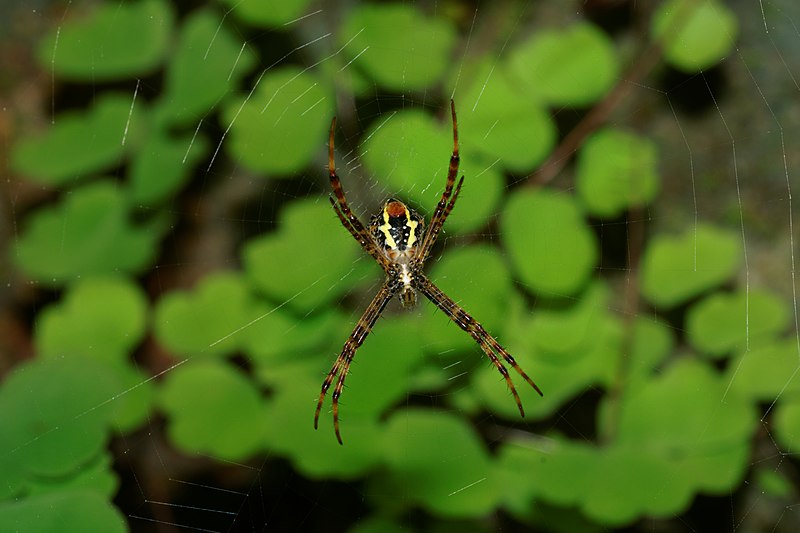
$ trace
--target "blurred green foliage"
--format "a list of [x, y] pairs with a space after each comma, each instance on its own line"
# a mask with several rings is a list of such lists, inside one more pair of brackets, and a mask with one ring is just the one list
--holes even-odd
[[[728, 291], [742, 267], [741, 237], [705, 222], [676, 235], [654, 234], [644, 244], [639, 291], [658, 312], [686, 306], [686, 344], [676, 351], [678, 328], [643, 311], [632, 317], [618, 313], [614, 284], [598, 273], [599, 244], [591, 225], [652, 204], [660, 189], [657, 143], [633, 131], [607, 127], [596, 132], [578, 150], [575, 191], [505, 186], [505, 174], [529, 174], [552, 152], [557, 136], [552, 109], [595, 105], [619, 82], [622, 59], [614, 41], [590, 23], [545, 29], [498, 56], [493, 49], [454, 65], [460, 29], [446, 16], [406, 2], [356, 5], [337, 22], [329, 56], [313, 65], [275, 64], [232, 27], [289, 31], [283, 25], [305, 14], [309, 2], [221, 2], [180, 16], [165, 0], [103, 4], [66, 22], [39, 46], [40, 65], [62, 80], [88, 84], [164, 73], [161, 93], [145, 100], [136, 93], [100, 93], [86, 109], [61, 112], [50, 129], [17, 140], [10, 160], [15, 173], [57, 191], [55, 200], [26, 214], [13, 254], [20, 273], [63, 293], [36, 315], [36, 358], [16, 367], [0, 386], [0, 471], [0, 522], [21, 530], [123, 530], [123, 517], [110, 503], [117, 486], [107, 446], [110, 437], [139, 429], [159, 413], [165, 417], [167, 439], [177, 450], [240, 462], [265, 453], [288, 459], [298, 473], [311, 479], [359, 479], [378, 518], [356, 529], [387, 531], [394, 517], [417, 506], [440, 518], [475, 519], [502, 509], [526, 524], [547, 524], [574, 508], [584, 528], [623, 526], [640, 518], [680, 515], [697, 494], [726, 494], [742, 483], [751, 461], [757, 402], [779, 399], [773, 420], [777, 442], [788, 449], [800, 446], [800, 389], [781, 387], [797, 366], [795, 346], [780, 336], [789, 322], [785, 301], [749, 286]], [[459, 113], [464, 189], [444, 232], [467, 240], [431, 264], [430, 276], [496, 335], [546, 392], [544, 398], [519, 385], [529, 421], [545, 422], [544, 431], [528, 432], [500, 377], [467, 335], [425, 302], [420, 313], [383, 319], [358, 353], [342, 404], [343, 448], [335, 442], [325, 410], [317, 433], [310, 422], [322, 379], [362, 308], [337, 305], [346, 294], [375, 290], [379, 272], [339, 224], [323, 193], [282, 199], [274, 230], [244, 242], [229, 271], [208, 275], [188, 289], [167, 291], [149, 302], [136, 280], [158, 265], [160, 252], [180, 211], [165, 207], [195, 179], [195, 168], [226, 158], [265, 178], [326, 180], [322, 165], [330, 118], [347, 98], [372, 98], [377, 91], [424, 93], [444, 111], [453, 88]], [[356, 158], [381, 193], [400, 195], [415, 205], [431, 208], [440, 196], [452, 143], [450, 123], [406, 105], [365, 122], [356, 153], [337, 153], [346, 190], [357, 189]], [[722, 3], [678, 0], [661, 4], [652, 20], [652, 37], [665, 43], [665, 61], [694, 73], [731, 53], [737, 21]], [[600, 392], [596, 439], [578, 439], [545, 429], [561, 408], [590, 388]], [[146, 338], [170, 355], [175, 365], [157, 379], [132, 357]], [[491, 452], [471, 422], [487, 413], [518, 428], [493, 440]], [[410, 394], [436, 395], [443, 408], [401, 407]], [[213, 144], [203, 123], [216, 120], [222, 135]], [[760, 483], [780, 493], [782, 479], [761, 475]], [[474, 242], [496, 224], [497, 238]], [[708, 359], [731, 359], [721, 372]], [[121, 165], [126, 170], [114, 179], [104, 174]], [[247, 372], [231, 357], [243, 356]]]

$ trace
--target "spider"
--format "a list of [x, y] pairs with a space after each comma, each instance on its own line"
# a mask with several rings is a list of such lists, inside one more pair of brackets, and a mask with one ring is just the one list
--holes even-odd
[[463, 176], [455, 183], [460, 161], [459, 154], [457, 120], [454, 101], [450, 101], [453, 130], [453, 150], [450, 159], [445, 188], [433, 214], [429, 228], [425, 229], [423, 218], [400, 201], [392, 198], [386, 201], [381, 212], [373, 216], [367, 228], [349, 208], [334, 162], [334, 132], [337, 118], [332, 119], [329, 137], [329, 173], [333, 194], [329, 199], [341, 223], [369, 255], [373, 257], [386, 273], [386, 279], [356, 325], [323, 383], [315, 411], [314, 426], [317, 430], [320, 412], [326, 393], [338, 376], [332, 396], [332, 406], [334, 429], [339, 444], [343, 444], [339, 427], [339, 400], [349, 368], [357, 350], [361, 346], [392, 297], [398, 296], [403, 307], [408, 308], [416, 304], [416, 292], [422, 293], [457, 325], [474, 339], [504, 378], [523, 417], [524, 413], [522, 403], [508, 372], [498, 355], [520, 375], [542, 396], [541, 390], [521, 368], [510, 354], [468, 313], [427, 278], [423, 271], [424, 264], [446, 220], [454, 206], [464, 180]]

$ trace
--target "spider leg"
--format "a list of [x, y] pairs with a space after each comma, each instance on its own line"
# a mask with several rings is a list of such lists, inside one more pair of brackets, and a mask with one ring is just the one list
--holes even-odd
[[320, 412], [326, 394], [338, 373], [338, 380], [332, 394], [332, 405], [335, 434], [339, 443], [343, 444], [339, 429], [338, 410], [338, 403], [350, 365], [357, 350], [363, 343], [394, 293], [391, 287], [390, 280], [387, 279], [383, 284], [359, 320], [323, 383], [316, 407], [314, 419], [314, 428], [317, 429]]
[[417, 288], [463, 330], [470, 334], [505, 379], [507, 384], [515, 399], [521, 415], [524, 417], [524, 410], [519, 396], [507, 370], [499, 359], [497, 354], [533, 387], [539, 395], [544, 395], [534, 382], [522, 369], [511, 355], [490, 335], [486, 331], [481, 324], [474, 319], [461, 307], [430, 281], [427, 277], [420, 273], [417, 278]]
[[330, 197], [331, 203], [340, 221], [364, 250], [368, 253], [387, 271], [390, 265], [382, 252], [375, 246], [373, 238], [360, 220], [351, 210], [348, 204], [339, 178], [336, 172], [334, 156], [334, 137], [336, 118], [333, 117], [329, 137], [329, 172], [331, 185], [336, 199]]
[[460, 162], [458, 138], [457, 120], [454, 101], [450, 100], [453, 129], [453, 150], [450, 160], [445, 189], [432, 217], [429, 230], [426, 233], [419, 253], [421, 258], [425, 258], [436, 241], [440, 230], [453, 207], [457, 196], [463, 182], [463, 175], [459, 182], [454, 195], [453, 190]]

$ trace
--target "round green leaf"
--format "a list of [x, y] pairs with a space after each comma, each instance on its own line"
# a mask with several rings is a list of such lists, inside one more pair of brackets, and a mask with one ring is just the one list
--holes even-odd
[[778, 397], [800, 398], [800, 380], [793, 378], [798, 369], [797, 345], [795, 339], [786, 339], [762, 344], [750, 350], [745, 351], [729, 364], [727, 374], [731, 390], [757, 401], [766, 402], [772, 402]]
[[229, 354], [239, 349], [247, 325], [254, 318], [251, 297], [248, 286], [244, 279], [232, 273], [220, 273], [205, 277], [194, 292], [176, 291], [163, 296], [156, 306], [154, 318], [154, 327], [157, 338], [169, 349], [177, 354], [192, 356], [200, 355], [215, 356]]
[[109, 400], [122, 390], [116, 376], [110, 368], [97, 362], [78, 358], [64, 358], [56, 360], [37, 360], [15, 367], [0, 387], [0, 416], [4, 422], [3, 437], [0, 441], [0, 457], [13, 460], [31, 474], [50, 476], [63, 476], [73, 473], [98, 454], [106, 443], [111, 412]]
[[289, 176], [310, 163], [315, 155], [324, 148], [333, 111], [333, 101], [325, 83], [312, 73], [303, 71], [296, 67], [284, 67], [266, 71], [252, 94], [229, 102], [224, 109], [223, 127], [231, 131], [225, 143], [233, 158], [243, 163], [254, 171]]
[[39, 183], [57, 186], [73, 183], [77, 178], [90, 173], [105, 170], [119, 164], [128, 147], [136, 141], [141, 134], [145, 103], [134, 101], [132, 95], [109, 93], [98, 97], [93, 106], [87, 111], [70, 111], [57, 116], [54, 125], [41, 135], [23, 138], [14, 146], [11, 156], [11, 165], [14, 170]]
[[788, 325], [789, 317], [785, 302], [773, 295], [762, 291], [754, 290], [746, 291], [740, 290], [731, 294], [715, 293], [690, 308], [687, 318], [687, 335], [690, 342], [700, 351], [713, 356], [724, 356], [732, 350], [772, 338]]
[[86, 186], [69, 193], [59, 205], [38, 210], [26, 220], [23, 232], [17, 242], [14, 258], [19, 266], [28, 276], [46, 284], [59, 285], [69, 280], [94, 276], [138, 272], [149, 263], [156, 251], [154, 246], [161, 232], [153, 227], [136, 227], [131, 224], [128, 213], [128, 204], [123, 192], [111, 182], [106, 181]]
[[452, 60], [451, 53], [456, 37], [454, 29], [445, 19], [424, 14], [413, 5], [398, 3], [382, 4], [363, 4], [352, 9], [339, 34], [339, 38], [346, 58], [356, 67], [384, 87], [400, 91], [421, 90], [438, 82]]
[[542, 104], [525, 92], [504, 69], [496, 69], [492, 59], [477, 66], [472, 74], [461, 82], [456, 100], [459, 110], [460, 142], [462, 146], [462, 159], [468, 161], [473, 153], [483, 155], [493, 168], [495, 164], [512, 172], [526, 173], [534, 169], [550, 152], [556, 140], [556, 127], [550, 115]]
[[[320, 359], [320, 365], [311, 376], [305, 369], [295, 368], [280, 372], [281, 378], [268, 406], [266, 415], [267, 441], [270, 450], [277, 450], [290, 458], [298, 471], [311, 478], [325, 478], [352, 479], [362, 477], [371, 470], [375, 469], [381, 459], [382, 447], [378, 445], [382, 433], [372, 415], [364, 417], [350, 407], [357, 407], [349, 398], [350, 384], [342, 395], [340, 414], [340, 427], [344, 445], [339, 444], [334, 434], [330, 404], [330, 392], [321, 412], [317, 432], [314, 428], [313, 418], [316, 401], [329, 363]], [[348, 382], [356, 388], [365, 384], [355, 373]], [[357, 361], [363, 358], [359, 352]], [[380, 381], [385, 381], [385, 374]]]
[[594, 216], [610, 218], [620, 216], [626, 209], [643, 207], [655, 198], [659, 185], [657, 171], [657, 154], [655, 145], [647, 139], [621, 130], [606, 128], [597, 132], [587, 139], [579, 153], [577, 165], [576, 188], [578, 196], [588, 212]]
[[[233, 88], [237, 87], [241, 78], [252, 69], [256, 61], [256, 56], [250, 48], [243, 45], [240, 39], [229, 30], [215, 13], [206, 8], [192, 13], [183, 24], [173, 56], [166, 71], [164, 89], [159, 106], [159, 111], [171, 124], [188, 125], [206, 116], [217, 103]], [[272, 11], [276, 11], [278, 5], [293, 5], [298, 2], [268, 4]], [[260, 2], [237, 2], [242, 6], [267, 5]]]
[[523, 190], [513, 195], [502, 213], [501, 224], [502, 237], [509, 252], [509, 257], [518, 276], [529, 290], [548, 296], [568, 296], [574, 293], [586, 283], [596, 262], [597, 250], [594, 236], [581, 218], [579, 211], [570, 196], [546, 190]]
[[682, 476], [676, 474], [671, 463], [664, 458], [644, 453], [640, 450], [617, 446], [598, 451], [595, 463], [591, 465], [591, 476], [581, 503], [582, 510], [593, 520], [609, 526], [619, 526], [627, 524], [644, 515], [651, 515], [667, 517], [678, 515], [691, 503], [693, 492]]
[[279, 362], [295, 360], [302, 354], [315, 351], [338, 333], [338, 326], [342, 323], [337, 313], [327, 310], [310, 315], [296, 316], [284, 307], [269, 303], [263, 302], [258, 304], [253, 311], [255, 322], [249, 325], [243, 333], [243, 348], [254, 363], [268, 367]]
[[[446, 413], [409, 409], [394, 414], [388, 421], [384, 436], [385, 458], [387, 465], [382, 481], [382, 490], [401, 498], [408, 504], [415, 504], [441, 516], [466, 518], [483, 516], [492, 511], [498, 503], [499, 495], [496, 475], [491, 466], [488, 454], [470, 427], [462, 420]], [[452, 453], [457, 449], [457, 459]]]
[[614, 85], [619, 73], [619, 66], [613, 45], [608, 37], [599, 29], [589, 23], [580, 23], [563, 30], [551, 30], [537, 31], [532, 38], [516, 47], [509, 59], [509, 69], [513, 76], [523, 84], [525, 94], [533, 95], [554, 106], [584, 106], [599, 99]]
[[167, 430], [170, 439], [175, 445], [188, 452], [206, 454], [230, 460], [242, 460], [257, 452], [262, 443], [265, 429], [262, 402], [258, 391], [246, 377], [227, 363], [211, 360], [205, 360], [192, 363], [175, 369], [168, 373], [161, 390], [160, 403], [169, 420]]
[[105, 498], [93, 492], [85, 490], [70, 490], [50, 493], [12, 501], [0, 503], [0, 523], [10, 531], [32, 531], [45, 532], [68, 531], [100, 531], [108, 533], [122, 533], [127, 531], [125, 519], [115, 507]]
[[50, 477], [38, 477], [30, 479], [28, 495], [38, 495], [48, 493], [85, 490], [98, 494], [108, 499], [112, 499], [120, 486], [119, 480], [113, 470], [111, 453], [107, 451], [98, 456], [79, 470], [66, 476]]
[[776, 409], [774, 416], [774, 434], [777, 441], [785, 450], [796, 450], [800, 445], [800, 401], [796, 398], [792, 401], [783, 401], [778, 403]]
[[[366, 140], [361, 151], [361, 160], [376, 180], [386, 186], [385, 196], [407, 199], [426, 218], [432, 215], [445, 187], [450, 157], [453, 149], [452, 126], [447, 113], [447, 122], [434, 121], [429, 115], [416, 110], [407, 110], [377, 120], [364, 136]], [[482, 162], [483, 158], [474, 158], [462, 149], [459, 176], [464, 175], [465, 181], [452, 216], [448, 218], [444, 231], [462, 232], [482, 226], [495, 210], [504, 188], [503, 179], [498, 170]], [[347, 188], [348, 178], [346, 170], [338, 170]], [[464, 138], [465, 134], [462, 130], [459, 137]]]
[[207, 154], [209, 145], [205, 137], [188, 135], [174, 138], [159, 132], [153, 132], [132, 160], [129, 169], [128, 179], [130, 186], [129, 202], [131, 206], [153, 205], [168, 199], [190, 178], [194, 165]]
[[53, 358], [70, 357], [89, 357], [113, 363], [125, 362], [130, 351], [144, 336], [147, 305], [145, 297], [137, 286], [124, 279], [114, 278], [81, 279], [71, 286], [61, 303], [47, 307], [40, 313], [36, 333], [36, 343], [41, 356]]
[[[367, 256], [360, 262], [355, 260], [358, 244], [341, 224], [327, 201], [308, 199], [289, 203], [281, 214], [278, 231], [249, 241], [243, 251], [243, 261], [247, 275], [254, 285], [274, 302], [286, 303], [290, 308], [306, 312], [336, 298], [344, 292], [366, 272], [380, 272], [380, 268]], [[291, 268], [287, 268], [287, 258], [291, 258]]]
[[499, 484], [504, 504], [519, 508], [530, 507], [532, 501], [542, 499], [550, 503], [565, 507], [574, 507], [580, 504], [585, 495], [598, 459], [595, 450], [585, 443], [571, 441], [557, 437], [542, 439], [511, 439], [501, 444], [498, 454], [498, 461], [502, 483]]
[[688, 231], [682, 235], [675, 236], [655, 235], [643, 254], [641, 282], [643, 295], [652, 303], [663, 308], [670, 308], [680, 304], [730, 279], [738, 270], [742, 256], [741, 240], [736, 234], [707, 224], [698, 224], [694, 231]]
[[[675, 343], [674, 337], [670, 328], [662, 322], [642, 315], [636, 317], [633, 324], [633, 334], [631, 338], [630, 360], [626, 362], [620, 361], [620, 364], [627, 365], [627, 381], [632, 384], [648, 378], [654, 373], [659, 366], [673, 351]], [[610, 375], [608, 383], [615, 377]], [[608, 369], [616, 372], [616, 367]]]
[[690, 73], [702, 71], [721, 61], [733, 51], [738, 31], [738, 24], [734, 13], [723, 3], [713, 0], [699, 2], [691, 0], [670, 0], [659, 4], [652, 17], [652, 35], [661, 42], [666, 60], [676, 67]]
[[729, 392], [727, 382], [701, 361], [684, 359], [673, 365], [663, 374], [649, 384], [641, 386], [625, 397], [619, 416], [617, 442], [629, 449], [633, 449], [671, 461], [674, 476], [683, 478], [675, 483], [686, 483], [695, 490], [726, 491], [740, 481], [749, 463], [748, 457], [749, 439], [757, 424], [757, 419], [752, 405], [743, 397]]
[[38, 54], [40, 63], [48, 72], [52, 70], [58, 76], [75, 80], [91, 82], [126, 79], [149, 74], [159, 65], [169, 45], [173, 23], [173, 13], [169, 4], [161, 0], [144, 0], [139, 2], [119, 4], [98, 4], [86, 15], [67, 20], [55, 33], [41, 43]]

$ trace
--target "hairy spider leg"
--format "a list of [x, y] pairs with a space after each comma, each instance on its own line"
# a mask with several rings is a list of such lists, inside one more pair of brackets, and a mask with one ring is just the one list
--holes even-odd
[[334, 150], [334, 136], [336, 121], [335, 116], [332, 120], [329, 136], [329, 162], [328, 162], [330, 181], [336, 200], [330, 198], [331, 203], [341, 223], [350, 233], [363, 249], [377, 261], [386, 272], [390, 267], [387, 258], [376, 247], [372, 237], [360, 220], [351, 210], [345, 196], [343, 188], [335, 169]]
[[511, 355], [468, 313], [427, 278], [424, 274], [420, 274], [417, 279], [417, 289], [448, 316], [452, 321], [473, 338], [488, 357], [504, 378], [518, 406], [520, 414], [524, 418], [524, 410], [519, 396], [507, 370], [497, 357], [497, 353], [520, 375], [534, 388], [539, 395], [544, 395], [534, 382], [522, 369]]
[[320, 412], [327, 391], [338, 373], [338, 380], [332, 394], [332, 407], [335, 433], [340, 446], [343, 442], [340, 434], [338, 414], [338, 403], [350, 365], [357, 350], [363, 343], [394, 293], [390, 285], [388, 278], [383, 284], [364, 313], [345, 343], [341, 352], [324, 381], [317, 403], [314, 420], [314, 428], [317, 429]]
[[462, 176], [453, 194], [453, 189], [458, 171], [460, 161], [458, 137], [457, 119], [454, 102], [451, 98], [450, 102], [453, 133], [453, 150], [450, 159], [445, 189], [431, 218], [431, 223], [420, 248], [418, 257], [424, 262], [437, 239], [440, 231], [446, 219], [450, 213], [463, 183], [464, 177]]

